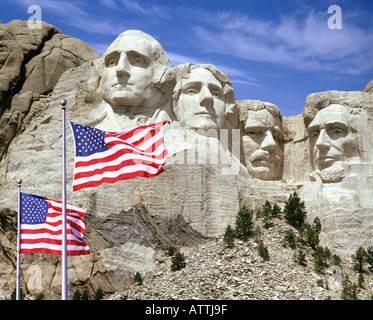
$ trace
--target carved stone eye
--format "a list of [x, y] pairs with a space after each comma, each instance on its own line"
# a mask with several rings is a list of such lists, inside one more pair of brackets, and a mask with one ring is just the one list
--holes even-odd
[[193, 95], [197, 93], [195, 89], [191, 88], [187, 90], [186, 91], [185, 93], [189, 95]]

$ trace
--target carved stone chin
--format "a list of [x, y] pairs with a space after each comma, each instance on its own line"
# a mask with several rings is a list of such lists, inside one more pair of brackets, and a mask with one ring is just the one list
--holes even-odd
[[345, 179], [345, 170], [342, 164], [334, 164], [334, 165], [328, 168], [321, 170], [317, 170], [316, 173], [319, 174], [323, 183], [336, 183], [341, 182], [344, 177]]

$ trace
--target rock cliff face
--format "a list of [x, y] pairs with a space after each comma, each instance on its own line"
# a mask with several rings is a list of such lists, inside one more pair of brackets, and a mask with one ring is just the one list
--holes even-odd
[[48, 94], [53, 90], [63, 72], [70, 68], [78, 66], [87, 61], [95, 60], [98, 56], [95, 50], [82, 41], [63, 34], [55, 27], [42, 21], [41, 29], [28, 29], [27, 22], [15, 20], [6, 24], [0, 24], [0, 114], [1, 118], [0, 125], [0, 160], [3, 156], [9, 144], [17, 133], [22, 132], [34, 115], [39, 114]]
[[[309, 177], [312, 172], [309, 138], [303, 115], [283, 118], [284, 153], [285, 158], [282, 181], [262, 181], [249, 176], [245, 167], [213, 137], [203, 136], [186, 130], [176, 121], [164, 128], [165, 143], [170, 152], [164, 173], [152, 179], [139, 178], [71, 192], [74, 160], [73, 141], [68, 127], [67, 173], [68, 193], [67, 202], [86, 209], [86, 240], [92, 250], [90, 255], [70, 258], [70, 282], [73, 287], [84, 287], [94, 291], [100, 286], [107, 293], [122, 291], [132, 283], [135, 271], [148, 276], [158, 270], [158, 258], [169, 245], [185, 248], [195, 247], [223, 234], [228, 224], [233, 224], [240, 205], [246, 203], [252, 210], [261, 207], [266, 200], [283, 206], [291, 192], [297, 191], [305, 201], [311, 222], [316, 215], [321, 217], [323, 227], [322, 236], [324, 243], [347, 257], [361, 245], [371, 245], [373, 224], [369, 194], [372, 180], [370, 166], [350, 164], [346, 169], [347, 179], [335, 184], [325, 184]], [[23, 192], [58, 200], [61, 198], [61, 99], [67, 99], [67, 118], [73, 122], [104, 128], [99, 107], [103, 99], [97, 91], [101, 59], [94, 50], [79, 40], [64, 35], [53, 26], [43, 23], [43, 29], [35, 31], [28, 30], [24, 22], [16, 21], [0, 26], [2, 41], [0, 80], [0, 143], [0, 272], [0, 297], [8, 296], [15, 286], [17, 179], [23, 178]], [[24, 291], [34, 294], [47, 290], [51, 298], [59, 296], [61, 276], [60, 258], [44, 254], [21, 255], [22, 283]], [[364, 111], [372, 100], [371, 93], [325, 92], [326, 97], [349, 97], [354, 101], [364, 94]], [[39, 266], [42, 273], [42, 286], [35, 286], [32, 269]], [[368, 129], [372, 112], [368, 110], [364, 126]], [[364, 152], [369, 155], [372, 149], [365, 141]], [[213, 161], [213, 153], [220, 151], [217, 163]], [[367, 139], [373, 136], [368, 130]]]

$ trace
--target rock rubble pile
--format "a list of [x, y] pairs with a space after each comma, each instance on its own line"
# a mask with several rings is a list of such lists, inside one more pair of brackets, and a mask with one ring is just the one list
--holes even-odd
[[[298, 250], [283, 246], [283, 240], [286, 230], [294, 229], [278, 218], [273, 226], [267, 229], [261, 226], [262, 233], [259, 239], [252, 238], [245, 242], [236, 239], [234, 248], [228, 248], [223, 242], [222, 238], [214, 240], [195, 248], [184, 251], [186, 259], [186, 267], [178, 271], [171, 271], [171, 259], [165, 254], [157, 259], [158, 269], [154, 274], [145, 276], [142, 285], [133, 285], [126, 290], [113, 295], [108, 299], [123, 299], [156, 300], [161, 299], [186, 300], [190, 299], [205, 300], [310, 300], [341, 299], [342, 288], [342, 280], [347, 274], [352, 282], [357, 283], [358, 274], [353, 269], [352, 260], [342, 259], [341, 274], [333, 272], [334, 268], [330, 267], [318, 272], [314, 268], [313, 250], [309, 248], [303, 248], [306, 254], [306, 265], [300, 265], [294, 260], [293, 255]], [[364, 274], [364, 288], [359, 288], [358, 299], [370, 299], [373, 292], [373, 274], [366, 270]], [[269, 260], [265, 261], [259, 254], [257, 248], [260, 240], [268, 247], [269, 255]]]

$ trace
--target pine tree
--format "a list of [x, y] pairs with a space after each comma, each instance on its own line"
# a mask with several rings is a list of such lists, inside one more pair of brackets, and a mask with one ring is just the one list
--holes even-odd
[[292, 229], [290, 229], [286, 231], [283, 241], [283, 246], [289, 245], [290, 248], [294, 249], [296, 246], [296, 236]]
[[171, 265], [171, 270], [174, 271], [179, 270], [185, 267], [186, 265], [186, 261], [185, 263], [186, 258], [185, 258], [184, 254], [179, 251], [175, 254], [175, 255], [171, 260], [172, 264]]
[[297, 260], [298, 264], [303, 265], [303, 266], [306, 265], [306, 261], [305, 256], [306, 256], [304, 252], [300, 249], [299, 248], [297, 255]]
[[355, 262], [354, 269], [360, 273], [364, 272], [363, 271], [363, 264], [365, 260], [366, 255], [366, 251], [365, 250], [361, 245], [356, 251], [354, 255], [352, 255], [352, 258]]
[[89, 294], [87, 289], [85, 289], [82, 294], [81, 296], [81, 300], [89, 300]]
[[[24, 300], [25, 296], [25, 294], [22, 288], [20, 288], [20, 300]], [[15, 287], [11, 295], [11, 300], [16, 300], [16, 289]]]
[[142, 285], [143, 284], [143, 280], [141, 274], [138, 272], [137, 271], [134, 277], [135, 284], [136, 282], [138, 285]]
[[267, 199], [265, 203], [262, 207], [261, 214], [262, 221], [264, 222], [264, 227], [268, 229], [270, 227], [272, 218], [273, 218], [272, 211], [272, 207], [269, 201]]
[[81, 293], [79, 289], [76, 289], [74, 292], [72, 299], [73, 300], [81, 300]]
[[103, 298], [104, 294], [104, 293], [101, 287], [99, 287], [96, 291], [94, 296], [94, 300], [101, 300]]
[[317, 231], [318, 229], [318, 227], [314, 225], [314, 226], [307, 224], [305, 232], [306, 240], [307, 244], [314, 250], [315, 250], [319, 243], [319, 235]]
[[171, 256], [173, 256], [175, 253], [175, 249], [176, 251], [175, 246], [174, 248], [171, 244], [168, 248], [168, 251], [167, 249], [166, 255]]
[[224, 244], [225, 242], [228, 247], [228, 248], [232, 248], [234, 245], [235, 232], [234, 231], [231, 226], [232, 225], [228, 225], [225, 231], [224, 238], [223, 237]]
[[269, 258], [268, 247], [264, 246], [265, 245], [261, 242], [257, 248], [259, 255], [265, 260], [269, 260]]
[[365, 259], [368, 264], [369, 264], [368, 268], [372, 273], [373, 271], [373, 247], [371, 246], [366, 249], [366, 257]]
[[281, 208], [275, 203], [272, 208], [272, 217], [275, 218], [281, 218]]
[[283, 209], [284, 217], [289, 224], [296, 228], [300, 228], [304, 223], [306, 219], [307, 213], [306, 213], [304, 201], [301, 201], [296, 192], [292, 193], [294, 194], [290, 194], [289, 198], [285, 204], [284, 211]]
[[236, 238], [246, 241], [253, 235], [253, 229], [254, 225], [253, 220], [253, 215], [254, 215], [252, 210], [249, 210], [245, 204], [243, 204], [238, 212], [236, 216], [235, 229]]
[[344, 300], [357, 300], [357, 292], [359, 291], [357, 287], [356, 283], [352, 284], [347, 274], [344, 279], [342, 281], [342, 287], [341, 298]]

